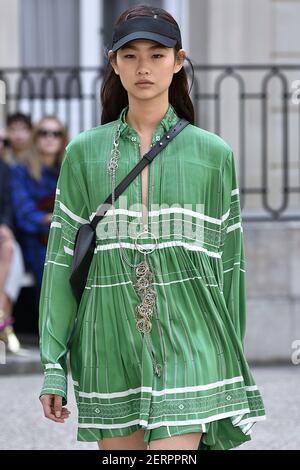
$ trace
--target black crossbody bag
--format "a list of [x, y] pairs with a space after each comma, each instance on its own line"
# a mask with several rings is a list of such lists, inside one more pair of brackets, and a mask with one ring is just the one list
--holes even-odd
[[[111, 194], [100, 207], [99, 211], [101, 215], [95, 215], [93, 219], [88, 223], [81, 226], [77, 231], [74, 243], [74, 253], [71, 268], [71, 274], [69, 280], [74, 295], [79, 306], [86, 283], [90, 266], [96, 246], [96, 228], [98, 223], [102, 220], [106, 213], [112, 205], [112, 198], [113, 194]], [[161, 140], [144, 155], [137, 164], [120, 183], [115, 189], [115, 201], [129, 185], [148, 164], [152, 162], [159, 152], [165, 148], [171, 140], [183, 130], [189, 123], [186, 119], [182, 118], [168, 131], [164, 135]]]

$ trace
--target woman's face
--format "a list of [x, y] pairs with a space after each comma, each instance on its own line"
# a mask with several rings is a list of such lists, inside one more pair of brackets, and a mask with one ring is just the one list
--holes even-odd
[[[172, 81], [174, 73], [176, 73], [182, 68], [186, 54], [182, 48], [178, 53], [178, 58], [175, 60], [174, 48], [167, 48], [151, 40], [138, 39], [127, 43], [123, 48], [118, 50], [116, 60], [112, 60], [111, 63], [115, 71], [120, 77], [123, 87], [127, 90], [128, 94], [140, 99], [147, 99], [152, 98], [166, 91], [169, 87]], [[144, 79], [152, 82], [148, 85], [138, 85], [137, 82]], [[109, 50], [109, 58], [113, 59], [113, 53]]]
[[58, 152], [60, 152], [62, 147], [63, 131], [60, 125], [56, 120], [52, 119], [45, 119], [40, 123], [36, 132], [37, 137], [36, 144], [37, 150], [39, 154], [46, 155], [51, 155], [56, 156]]

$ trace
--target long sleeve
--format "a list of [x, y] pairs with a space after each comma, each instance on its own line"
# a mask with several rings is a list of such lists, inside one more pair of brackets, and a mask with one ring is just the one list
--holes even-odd
[[29, 175], [26, 167], [22, 164], [19, 164], [11, 168], [12, 200], [16, 223], [17, 227], [24, 231], [32, 234], [41, 233], [47, 233], [50, 227], [42, 221], [47, 213], [48, 212], [39, 210], [37, 207], [36, 201], [32, 198], [28, 189], [29, 179]]
[[226, 158], [223, 169], [222, 180], [222, 217], [221, 232], [222, 236], [221, 241], [223, 276], [223, 292], [225, 301], [236, 332], [241, 341], [243, 348], [246, 325], [246, 293], [245, 270], [245, 255], [243, 229], [240, 204], [239, 191], [235, 168], [234, 153], [230, 151]]
[[74, 328], [77, 306], [69, 281], [74, 245], [74, 241], [77, 231], [81, 224], [89, 221], [88, 210], [81, 192], [76, 173], [72, 165], [71, 160], [79, 161], [80, 153], [78, 149], [79, 145], [71, 142], [66, 149], [57, 184], [53, 215], [49, 235], [39, 303], [39, 326], [40, 356], [44, 371], [44, 382], [40, 395], [47, 394], [57, 394], [63, 396], [63, 405], [67, 404], [67, 355], [69, 348], [69, 341]]

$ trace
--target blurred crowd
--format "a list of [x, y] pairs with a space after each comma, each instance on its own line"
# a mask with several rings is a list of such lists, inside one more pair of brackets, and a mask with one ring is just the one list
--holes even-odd
[[9, 351], [14, 354], [21, 354], [25, 352], [20, 343], [13, 326], [14, 321], [13, 308], [19, 296], [25, 276], [31, 274], [34, 280], [35, 304], [38, 306], [48, 238], [55, 198], [56, 185], [65, 148], [68, 142], [68, 133], [66, 128], [56, 116], [49, 115], [45, 116], [37, 123], [33, 124], [30, 116], [20, 112], [16, 112], [7, 116], [6, 127], [0, 130], [0, 340], [5, 342]]

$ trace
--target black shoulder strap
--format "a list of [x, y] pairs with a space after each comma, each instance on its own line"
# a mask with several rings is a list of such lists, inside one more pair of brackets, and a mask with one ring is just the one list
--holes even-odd
[[[120, 196], [129, 185], [148, 164], [152, 162], [154, 158], [158, 155], [160, 151], [164, 149], [172, 139], [178, 135], [190, 122], [182, 117], [172, 128], [167, 131], [159, 142], [153, 147], [143, 157], [137, 164], [119, 184], [115, 189], [115, 201]], [[97, 212], [102, 215], [95, 215], [90, 224], [95, 231], [97, 225], [100, 221], [105, 215], [109, 208], [112, 204], [112, 192], [109, 197], [105, 201]]]

